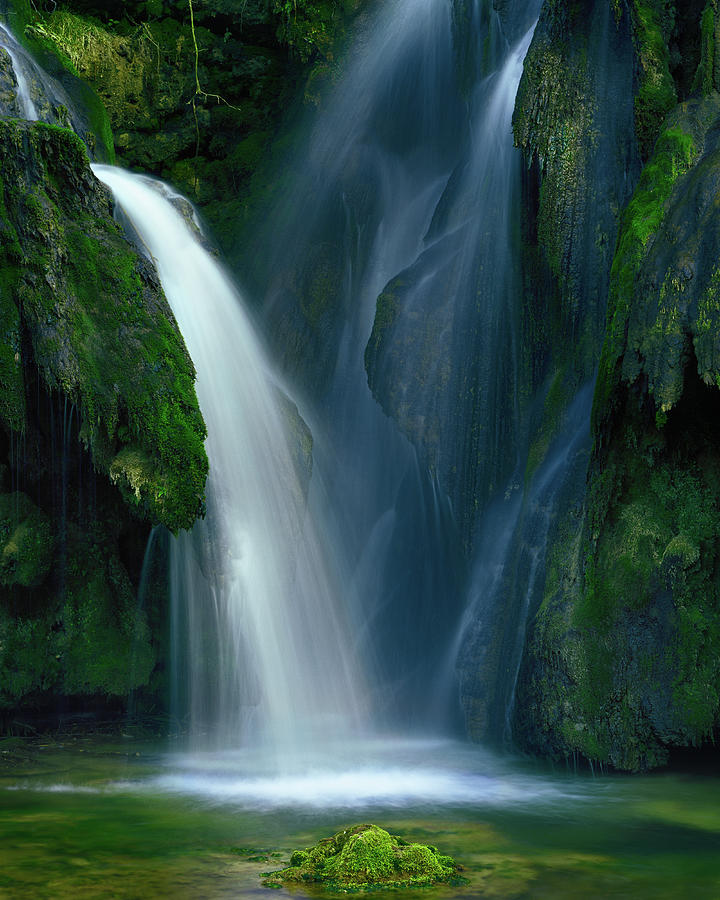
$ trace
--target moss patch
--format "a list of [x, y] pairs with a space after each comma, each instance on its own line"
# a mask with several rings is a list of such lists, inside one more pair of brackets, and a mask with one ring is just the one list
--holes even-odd
[[[664, 226], [673, 193], [679, 198], [687, 175], [702, 155], [707, 132], [720, 110], [717, 98], [683, 104], [672, 116], [665, 131], [658, 140], [654, 155], [644, 169], [638, 186], [623, 216], [611, 276], [607, 334], [602, 352], [593, 415], [596, 428], [600, 428], [602, 419], [611, 414], [612, 401], [621, 379], [633, 383], [645, 373], [651, 376], [650, 392], [655, 394], [658, 408], [667, 411], [680, 396], [685, 350], [684, 333], [690, 329], [707, 335], [715, 318], [715, 281], [709, 280], [697, 314], [687, 295], [690, 253], [686, 253], [671, 267], [664, 258], [665, 251], [654, 257], [656, 237]], [[639, 284], [642, 268], [655, 259], [658, 267], [646, 280], [652, 299], [650, 304], [636, 304], [635, 297], [644, 286]], [[678, 242], [678, 218], [674, 216], [668, 224], [668, 239]], [[698, 246], [697, 226], [688, 218], [684, 226], [689, 241], [694, 232]], [[714, 155], [706, 160], [706, 175], [710, 175], [716, 164]], [[649, 282], [660, 279], [660, 292], [653, 292]], [[710, 188], [705, 178], [695, 180], [701, 192], [703, 182]], [[699, 356], [704, 362], [708, 355], [700, 350]], [[700, 282], [695, 278], [693, 293]]]
[[[129, 690], [147, 684], [156, 661], [145, 612], [137, 608], [132, 586], [108, 535], [99, 527], [85, 531], [68, 522], [63, 542], [52, 541], [48, 533], [39, 550], [37, 539], [29, 548], [26, 536], [15, 572], [14, 590], [0, 589], [0, 708], [29, 708], [46, 703], [48, 696], [126, 696]], [[0, 509], [17, 503], [16, 495], [0, 495]], [[28, 582], [34, 585], [45, 576], [41, 589], [33, 592], [17, 590]], [[54, 544], [54, 578], [49, 577], [47, 569]], [[42, 514], [32, 511], [22, 524], [28, 530], [30, 516], [42, 519]], [[3, 552], [2, 571], [6, 571], [7, 543]], [[32, 506], [26, 498], [19, 503], [26, 508]], [[29, 570], [33, 577], [20, 579]], [[0, 584], [8, 584], [4, 574]], [[4, 527], [5, 519], [0, 518], [0, 527]]]
[[41, 583], [48, 573], [53, 552], [54, 540], [49, 519], [25, 494], [18, 492], [0, 495], [0, 585], [11, 586], [33, 587]]
[[338, 833], [333, 837], [321, 841], [314, 847], [293, 852], [290, 867], [267, 875], [262, 883], [270, 887], [296, 883], [320, 883], [329, 890], [366, 891], [386, 887], [426, 886], [439, 883], [461, 883], [459, 868], [451, 858], [439, 854], [436, 848], [406, 841], [385, 831], [377, 826], [364, 824], [353, 826]]
[[668, 46], [673, 23], [672, 5], [662, 0], [632, 0], [632, 17], [638, 60], [639, 87], [635, 101], [635, 115], [636, 131], [643, 159], [649, 158], [665, 117], [677, 102], [675, 85], [669, 69], [670, 57]]
[[[50, 126], [6, 121], [0, 123], [0, 157], [2, 164], [0, 216], [12, 240], [0, 250], [3, 296], [11, 329], [13, 325], [12, 303], [29, 335], [33, 359], [23, 359], [23, 365], [37, 364], [48, 389], [60, 391], [81, 410], [81, 438], [91, 451], [96, 468], [111, 476], [137, 513], [174, 531], [190, 527], [202, 509], [207, 462], [203, 444], [205, 430], [194, 393], [194, 369], [152, 269], [134, 252], [111, 219], [107, 194], [90, 173], [85, 148], [74, 133]], [[12, 397], [19, 398], [19, 385], [12, 364], [14, 355], [0, 371]], [[19, 403], [17, 398], [6, 412], [6, 420], [18, 419]]]

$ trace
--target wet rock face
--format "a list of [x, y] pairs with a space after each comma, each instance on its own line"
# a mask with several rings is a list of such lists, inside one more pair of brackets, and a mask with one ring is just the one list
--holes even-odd
[[92, 174], [84, 145], [73, 132], [53, 126], [0, 118], [0, 504], [0, 709], [43, 708], [51, 697], [121, 697], [149, 682], [159, 652], [154, 634], [165, 596], [158, 580], [143, 609], [137, 609], [136, 592], [150, 523], [162, 523], [172, 530], [191, 527], [202, 507], [207, 461], [203, 446], [205, 428], [194, 396], [194, 370], [153, 270], [130, 246], [113, 220], [109, 195]]
[[108, 195], [90, 172], [84, 146], [72, 132], [50, 126], [0, 121], [0, 153], [3, 191], [2, 226], [8, 239], [3, 249], [3, 313], [10, 329], [19, 314], [19, 329], [28, 345], [6, 362], [9, 394], [21, 402], [16, 366], [38, 365], [47, 390], [59, 391], [80, 408], [80, 432], [98, 470], [110, 475], [128, 501], [144, 516], [171, 529], [190, 528], [201, 508], [207, 464], [203, 446], [204, 428], [193, 389], [194, 370], [152, 268], [131, 249], [112, 220]]
[[[609, 3], [573, 3], [545, 2], [525, 64], [513, 118], [514, 139], [523, 152], [531, 174], [525, 183], [526, 226], [525, 239], [530, 251], [536, 244], [542, 252], [528, 274], [528, 290], [535, 293], [546, 280], [542, 269], [549, 269], [559, 305], [558, 349], [561, 355], [568, 335], [573, 335], [575, 366], [588, 375], [593, 371], [603, 338], [609, 274], [620, 214], [628, 200], [640, 169], [635, 130], [633, 98], [636, 62], [630, 16], [627, 12], [616, 20]], [[533, 305], [544, 310], [548, 300], [539, 297]]]
[[5, 49], [0, 46], [0, 115], [5, 116], [20, 116], [21, 112], [18, 105], [17, 98], [17, 83], [15, 77], [11, 58]]
[[[684, 105], [668, 122], [668, 128], [687, 137], [687, 160], [697, 160], [688, 173], [675, 184], [660, 227], [649, 240], [637, 276], [634, 297], [643, 297], [643, 303], [633, 303], [629, 309], [626, 344], [622, 359], [622, 379], [631, 384], [647, 378], [647, 393], [653, 395], [656, 407], [667, 413], [683, 396], [685, 370], [693, 355], [697, 362], [697, 373], [706, 384], [716, 385], [720, 372], [720, 220], [716, 202], [720, 187], [720, 133], [716, 117], [720, 117], [720, 105], [715, 97], [700, 103], [694, 101]], [[701, 126], [712, 123], [706, 132]]]
[[514, 729], [521, 744], [539, 753], [558, 758], [576, 754], [623, 769], [638, 770], [663, 764], [672, 748], [700, 746], [720, 726], [720, 586], [717, 575], [717, 549], [720, 538], [720, 442], [716, 425], [720, 411], [720, 350], [718, 346], [720, 217], [716, 201], [720, 180], [720, 98], [714, 95], [682, 104], [669, 118], [624, 215], [612, 272], [609, 320], [595, 399], [595, 451], [585, 505], [551, 553], [544, 601], [536, 619], [519, 688], [521, 701]]

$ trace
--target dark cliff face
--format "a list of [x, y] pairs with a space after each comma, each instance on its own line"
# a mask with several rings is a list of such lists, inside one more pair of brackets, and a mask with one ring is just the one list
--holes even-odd
[[202, 506], [207, 464], [203, 443], [205, 431], [193, 389], [194, 370], [151, 266], [128, 244], [112, 218], [110, 197], [91, 173], [84, 145], [73, 132], [53, 126], [0, 118], [0, 365], [0, 470], [2, 477], [0, 500], [0, 708], [43, 706], [49, 696], [125, 696], [130, 689], [148, 683], [156, 661], [158, 633], [153, 637], [147, 622], [158, 617], [160, 608], [137, 609], [135, 596], [149, 523], [162, 523], [172, 530], [191, 527]]
[[[514, 688], [525, 618], [540, 605], [545, 566], [545, 542], [562, 528], [566, 512], [581, 503], [588, 455], [588, 427], [591, 387], [604, 336], [610, 268], [622, 210], [641, 171], [632, 97], [636, 84], [636, 54], [629, 16], [616, 18], [609, 5], [601, 3], [545, 3], [525, 60], [513, 116], [514, 135], [524, 157], [519, 241], [516, 252], [521, 269], [518, 290], [521, 300], [517, 322], [522, 469], [515, 488], [518, 511], [499, 589], [484, 584], [472, 619], [466, 628], [458, 662], [461, 699], [470, 736], [478, 740], [494, 740], [507, 733], [507, 718], [514, 702]], [[512, 495], [510, 490], [481, 517], [503, 529], [512, 515]], [[483, 558], [483, 566], [493, 566], [493, 557]], [[483, 546], [492, 547], [492, 538], [483, 537]]]
[[[608, 317], [593, 410], [594, 447], [585, 502], [563, 518], [549, 554], [544, 600], [534, 621], [519, 684], [515, 734], [522, 747], [558, 759], [575, 754], [623, 769], [638, 770], [663, 764], [673, 748], [699, 746], [716, 732], [719, 724], [720, 624], [717, 555], [720, 520], [717, 502], [720, 467], [718, 368], [718, 251], [720, 219], [716, 203], [719, 167], [720, 104], [708, 50], [696, 51], [703, 37], [716, 35], [715, 6], [708, 4], [704, 13], [670, 9], [675, 21], [655, 57], [670, 62], [678, 93], [695, 93], [667, 116], [634, 192], [624, 211], [611, 270]], [[636, 127], [641, 146], [648, 145], [647, 99], [640, 78], [636, 83]], [[673, 61], [673, 45], [690, 46], [688, 35], [694, 33], [698, 74], [693, 76]], [[643, 71], [643, 36], [635, 25], [635, 41]]]
[[637, 63], [630, 17], [626, 12], [617, 19], [608, 3], [586, 2], [575, 4], [545, 3], [526, 62], [518, 93], [513, 122], [516, 143], [523, 151], [527, 167], [524, 195], [526, 310], [528, 337], [526, 351], [533, 359], [531, 370], [541, 372], [549, 354], [556, 364], [568, 366], [582, 380], [593, 374], [604, 335], [608, 284], [620, 213], [628, 201], [641, 167], [635, 134], [633, 101]]

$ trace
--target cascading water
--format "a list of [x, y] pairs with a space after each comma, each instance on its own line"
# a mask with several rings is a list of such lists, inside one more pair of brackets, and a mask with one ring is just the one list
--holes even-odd
[[25, 52], [8, 29], [0, 23], [0, 45], [7, 53], [10, 58], [17, 83], [17, 100], [22, 117], [30, 121], [35, 121], [39, 118], [37, 110], [32, 98], [28, 81], [28, 70], [32, 69], [34, 65]]
[[192, 533], [175, 539], [171, 552], [171, 587], [176, 617], [190, 644], [175, 649], [188, 667], [188, 700], [195, 729], [207, 728], [222, 746], [232, 747], [249, 738], [294, 746], [327, 733], [344, 734], [361, 718], [362, 684], [324, 555], [305, 513], [305, 500], [290, 428], [295, 411], [273, 376], [238, 295], [216, 261], [203, 248], [161, 183], [111, 167], [95, 166], [95, 174], [111, 188], [120, 206], [153, 260], [198, 372], [197, 393], [209, 434], [206, 444], [211, 467], [207, 490], [208, 517]]
[[[218, 746], [232, 747], [249, 738], [278, 746], [349, 733], [363, 718], [367, 682], [375, 690], [374, 723], [439, 725], [442, 709], [452, 705], [446, 682], [437, 679], [462, 613], [465, 569], [461, 546], [471, 544], [479, 506], [520, 462], [517, 392], [517, 275], [515, 203], [518, 199], [519, 155], [512, 147], [511, 116], [536, 4], [507, 4], [504, 20], [483, 0], [466, 9], [472, 42], [458, 25], [464, 7], [439, 0], [406, 0], [381, 14], [369, 41], [356, 50], [346, 77], [314, 132], [303, 176], [278, 218], [285, 221], [285, 241], [274, 219], [269, 226], [282, 255], [275, 258], [267, 305], [276, 323], [287, 315], [287, 284], [299, 281], [309, 292], [307, 315], [323, 317], [330, 290], [336, 315], [313, 362], [299, 364], [322, 397], [323, 413], [313, 420], [315, 470], [306, 499], [297, 445], [305, 426], [270, 369], [234, 289], [173, 206], [174, 193], [160, 183], [108, 167], [96, 167], [154, 261], [198, 372], [197, 392], [209, 432], [208, 517], [172, 545], [176, 706], [189, 709], [195, 731], [208, 731]], [[327, 557], [328, 541], [314, 534], [314, 523], [331, 518], [348, 564]], [[360, 675], [358, 656], [370, 660], [378, 681]]]
[[[316, 124], [294, 188], [251, 248], [247, 268], [267, 258], [267, 270], [255, 273], [259, 291], [266, 289], [266, 313], [287, 366], [321, 398], [324, 414], [316, 455], [353, 569], [348, 577], [364, 654], [378, 660], [385, 704], [391, 721], [437, 728], [453, 704], [451, 679], [437, 679], [462, 612], [466, 574], [462, 548], [471, 544], [479, 507], [519, 464], [517, 389], [518, 274], [517, 219], [521, 158], [512, 145], [511, 115], [538, 4], [506, 4], [503, 20], [490, 3], [452, 4], [439, 0], [407, 0], [384, 10], [350, 59], [346, 76]], [[288, 356], [286, 335], [300, 333], [310, 354]], [[335, 288], [329, 301], [317, 287], [329, 283]], [[282, 256], [268, 253], [268, 246], [282, 247]]]
[[[303, 342], [316, 359], [301, 364], [300, 380], [310, 383], [323, 408], [315, 426], [317, 479], [311, 489], [311, 505], [322, 517], [334, 518], [350, 564], [345, 583], [364, 657], [375, 661], [381, 719], [395, 726], [437, 726], [437, 712], [432, 698], [434, 664], [461, 598], [463, 566], [450, 505], [434, 478], [428, 476], [413, 447], [382, 412], [368, 390], [363, 353], [372, 327], [377, 296], [389, 278], [416, 258], [450, 172], [456, 137], [465, 127], [452, 44], [452, 17], [447, 3], [406, 1], [382, 10], [368, 41], [355, 51], [347, 75], [314, 130], [298, 184], [271, 221], [257, 258], [267, 257], [267, 246], [282, 248], [282, 255], [271, 260], [270, 267], [275, 274], [266, 300], [275, 315], [269, 330], [282, 335], [297, 281], [318, 295], [323, 341], [316, 348], [314, 333]], [[322, 304], [333, 307], [333, 324], [327, 329]]]
[[[98, 148], [89, 134], [94, 130], [90, 127], [88, 114], [75, 103], [66, 89], [58, 80], [43, 69], [17, 39], [7, 25], [0, 22], [0, 47], [9, 57], [15, 82], [15, 97], [9, 108], [3, 111], [7, 115], [17, 115], [29, 121], [38, 121], [70, 128], [92, 145], [89, 149], [91, 156]], [[81, 95], [86, 91], [81, 82], [77, 81], [78, 90]]]

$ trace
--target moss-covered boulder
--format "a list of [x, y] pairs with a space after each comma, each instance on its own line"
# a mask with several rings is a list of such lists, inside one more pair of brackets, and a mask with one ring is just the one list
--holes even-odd
[[37, 366], [46, 390], [62, 393], [79, 410], [81, 439], [89, 449], [96, 469], [109, 476], [138, 514], [173, 531], [191, 527], [202, 508], [208, 464], [203, 445], [205, 430], [194, 393], [194, 370], [153, 268], [132, 249], [112, 219], [109, 196], [90, 171], [85, 147], [74, 133], [57, 127], [0, 119], [0, 310], [0, 326], [7, 335], [0, 361], [3, 400], [0, 409], [6, 429], [22, 430], [25, 398], [24, 373]]
[[459, 868], [451, 857], [440, 855], [436, 848], [408, 842], [374, 825], [362, 824], [350, 827], [308, 849], [295, 851], [292, 855], [289, 868], [265, 876], [264, 884], [273, 887], [296, 883], [318, 883], [333, 891], [366, 891], [390, 887], [427, 886], [443, 882], [460, 883]]

